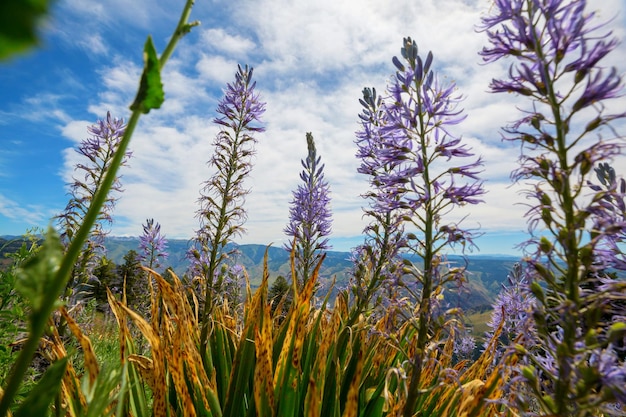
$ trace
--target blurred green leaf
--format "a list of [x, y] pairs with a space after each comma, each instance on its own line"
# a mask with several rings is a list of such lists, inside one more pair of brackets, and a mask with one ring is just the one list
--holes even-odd
[[43, 375], [35, 387], [31, 391], [14, 415], [16, 417], [21, 417], [44, 416], [48, 407], [59, 391], [61, 386], [61, 381], [64, 375], [67, 363], [67, 356], [53, 363]]
[[[113, 414], [113, 405], [126, 395], [127, 383], [126, 385], [124, 375], [126, 371], [126, 364], [120, 368], [106, 368], [99, 374], [95, 384], [89, 386], [88, 378], [84, 377], [82, 387], [84, 393], [88, 403], [86, 417], [101, 417]], [[116, 387], [123, 387], [117, 392]]]
[[623, 339], [626, 335], [626, 323], [621, 322], [617, 322], [612, 324], [609, 328], [607, 333], [609, 342], [613, 343], [618, 342]]
[[138, 110], [145, 114], [149, 113], [150, 110], [160, 108], [164, 100], [164, 93], [160, 73], [160, 65], [156, 50], [153, 43], [151, 36], [148, 37], [144, 47], [144, 67], [137, 96], [130, 108], [132, 111]]
[[[24, 261], [21, 267], [17, 269], [17, 279], [15, 283], [16, 290], [25, 298], [30, 301], [33, 311], [37, 312], [41, 310], [45, 299], [50, 297], [50, 291], [54, 291], [54, 283], [55, 277], [59, 269], [63, 255], [63, 247], [57, 233], [53, 228], [49, 228], [44, 241], [40, 250]], [[56, 293], [54, 297], [59, 296]]]
[[15, 54], [26, 50], [34, 46], [38, 43], [37, 34], [37, 25], [41, 19], [48, 11], [48, 0], [2, 0], [0, 3], [0, 60], [6, 59]]

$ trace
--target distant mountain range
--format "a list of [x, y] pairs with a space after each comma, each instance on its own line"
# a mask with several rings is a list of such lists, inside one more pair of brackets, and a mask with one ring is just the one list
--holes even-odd
[[[461, 307], [468, 311], [484, 311], [489, 309], [506, 279], [507, 275], [519, 258], [510, 256], [488, 255], [472, 255], [467, 257], [468, 281], [460, 294], [451, 291], [445, 298], [451, 305]], [[261, 282], [263, 270], [263, 259], [267, 248], [268, 253], [268, 266], [271, 282], [280, 275], [288, 277], [290, 269], [288, 252], [281, 247], [267, 247], [263, 245], [248, 244], [244, 245], [233, 245], [231, 249], [236, 249], [233, 260], [246, 268], [252, 286], [257, 286]], [[353, 266], [349, 252], [329, 251], [322, 266], [319, 280], [321, 285], [317, 294], [325, 294], [330, 289], [334, 292], [347, 286]], [[173, 239], [167, 241], [169, 257], [164, 265], [171, 268], [179, 275], [184, 274], [189, 264], [185, 256], [190, 244], [189, 240]], [[123, 257], [130, 249], [139, 252], [139, 237], [107, 237], [105, 243], [108, 257], [118, 264], [123, 263]], [[15, 252], [21, 244], [20, 237], [4, 236], [0, 238], [0, 260], [6, 264], [6, 253]], [[463, 258], [458, 256], [450, 256], [448, 260], [459, 265], [465, 265]], [[335, 285], [331, 285], [334, 279]]]
[[[520, 259], [512, 256], [486, 255], [473, 255], [467, 257], [468, 265], [468, 281], [461, 293], [451, 292], [446, 295], [446, 300], [453, 306], [460, 306], [466, 311], [484, 311], [490, 308], [513, 266]], [[263, 259], [267, 248], [268, 254], [268, 266], [271, 282], [280, 275], [287, 277], [290, 273], [289, 253], [282, 247], [267, 246], [255, 244], [232, 245], [232, 249], [237, 249], [232, 259], [245, 267], [253, 287], [260, 284], [263, 271]], [[318, 294], [326, 294], [329, 289], [334, 293], [347, 286], [353, 267], [350, 252], [328, 251], [320, 272]], [[169, 256], [165, 264], [170, 267], [179, 275], [184, 274], [189, 264], [185, 256], [190, 244], [189, 240], [168, 240], [168, 250]], [[110, 258], [117, 263], [123, 262], [123, 256], [131, 249], [138, 250], [139, 238], [115, 237], [108, 237], [105, 244]], [[459, 256], [450, 256], [448, 260], [459, 265], [465, 265], [465, 260]]]

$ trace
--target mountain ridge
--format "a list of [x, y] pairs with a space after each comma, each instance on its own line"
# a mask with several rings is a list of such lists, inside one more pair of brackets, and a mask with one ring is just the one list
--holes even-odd
[[[463, 307], [465, 310], [482, 311], [489, 309], [506, 280], [509, 271], [520, 258], [511, 255], [473, 254], [465, 256], [452, 254], [448, 256], [448, 261], [458, 264], [467, 264], [467, 280], [461, 293], [450, 292], [446, 298], [451, 305]], [[229, 244], [227, 250], [234, 250], [231, 258], [233, 262], [243, 265], [248, 274], [251, 286], [255, 287], [260, 284], [263, 274], [263, 262], [266, 251], [268, 255], [267, 260], [271, 283], [280, 275], [286, 277], [290, 275], [289, 253], [282, 247], [257, 244]], [[347, 287], [353, 268], [350, 252], [338, 251], [328, 251], [320, 270], [318, 294], [335, 293], [340, 289]], [[164, 263], [164, 268], [171, 267], [177, 275], [182, 276], [190, 265], [185, 255], [192, 241], [187, 239], [169, 239], [167, 250], [169, 256]], [[107, 251], [107, 257], [117, 264], [122, 264], [124, 256], [131, 250], [139, 251], [139, 237], [118, 236], [109, 236], [104, 240]], [[4, 253], [14, 252], [21, 244], [23, 237], [9, 236], [10, 240], [0, 236], [0, 249], [7, 248]], [[1, 249], [0, 255], [3, 260], [8, 260]], [[408, 256], [410, 260], [417, 262], [417, 258]]]
[[[451, 292], [447, 298], [451, 305], [463, 306], [466, 310], [481, 311], [489, 309], [506, 280], [508, 273], [521, 258], [510, 255], [472, 254], [465, 256], [453, 254], [448, 256], [448, 261], [458, 264], [467, 262], [468, 280], [462, 293]], [[267, 262], [270, 276], [270, 283], [280, 275], [286, 277], [290, 275], [289, 253], [282, 247], [257, 244], [230, 244], [227, 250], [234, 250], [232, 261], [244, 266], [249, 276], [251, 285], [255, 287], [260, 284], [263, 273], [263, 260], [267, 249], [268, 256]], [[329, 289], [334, 293], [347, 286], [353, 269], [350, 252], [338, 251], [328, 251], [320, 270], [318, 294], [325, 294]], [[169, 266], [179, 275], [186, 273], [188, 263], [185, 254], [191, 244], [191, 240], [179, 239], [168, 240], [168, 251], [170, 255], [164, 265]], [[110, 258], [119, 264], [129, 249], [139, 250], [139, 238], [118, 237], [107, 237], [105, 244]]]

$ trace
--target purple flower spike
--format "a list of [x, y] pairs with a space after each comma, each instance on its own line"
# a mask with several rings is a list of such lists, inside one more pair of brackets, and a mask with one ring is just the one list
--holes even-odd
[[465, 335], [460, 337], [456, 342], [454, 348], [454, 352], [460, 360], [471, 360], [476, 346], [476, 342], [474, 337], [470, 335]]
[[260, 122], [260, 117], [265, 111], [265, 102], [260, 101], [259, 94], [255, 92], [256, 82], [251, 82], [253, 73], [253, 69], [246, 66], [243, 70], [240, 66], [235, 76], [235, 84], [228, 84], [223, 98], [218, 105], [217, 112], [222, 115], [214, 119], [215, 123], [223, 126], [233, 131], [263, 132], [266, 129], [260, 124], [254, 124]]
[[[420, 356], [426, 349], [430, 335], [437, 334], [445, 320], [434, 312], [442, 307], [439, 297], [445, 283], [455, 281], [460, 284], [464, 276], [464, 268], [450, 268], [444, 272], [442, 250], [453, 247], [472, 248], [474, 233], [453, 222], [447, 222], [446, 217], [454, 208], [468, 204], [478, 204], [485, 191], [478, 176], [482, 163], [480, 158], [461, 164], [457, 162], [462, 158], [473, 158], [473, 154], [453, 132], [453, 128], [466, 118], [458, 105], [462, 97], [458, 95], [454, 84], [443, 85], [432, 68], [434, 55], [429, 52], [424, 60], [419, 54], [416, 42], [405, 37], [401, 51], [402, 58], [394, 57], [392, 61], [397, 71], [387, 90], [388, 97], [376, 98], [375, 90], [365, 89], [361, 103], [364, 109], [360, 117], [363, 128], [357, 134], [358, 156], [362, 161], [359, 172], [368, 175], [373, 190], [365, 196], [370, 200], [370, 207], [367, 211], [375, 220], [366, 231], [370, 237], [359, 251], [360, 258], [357, 262], [353, 290], [357, 294], [356, 311], [367, 302], [386, 279], [402, 283], [402, 290], [411, 296], [410, 307], [402, 314], [415, 320], [417, 330], [416, 355], [410, 359], [412, 375], [404, 411], [404, 415], [414, 415], [424, 357]], [[398, 245], [420, 258], [422, 266], [411, 265], [398, 268], [396, 257], [399, 251]], [[394, 228], [402, 234], [398, 237], [390, 228]], [[407, 282], [398, 278], [408, 276], [412, 278]], [[398, 293], [397, 289], [389, 288], [390, 293]], [[399, 307], [408, 303], [395, 303]], [[404, 234], [409, 228], [412, 233]]]
[[487, 324], [491, 330], [487, 335], [487, 339], [490, 339], [495, 331], [504, 321], [501, 339], [505, 345], [514, 341], [525, 346], [531, 347], [536, 343], [534, 325], [531, 314], [535, 306], [536, 298], [532, 295], [528, 286], [529, 282], [527, 275], [529, 271], [525, 271], [520, 263], [516, 263], [507, 278], [508, 284], [503, 286], [493, 305], [493, 312], [490, 320]]
[[146, 223], [143, 227], [143, 234], [140, 238], [140, 260], [146, 264], [149, 269], [158, 268], [161, 266], [161, 261], [165, 260], [170, 255], [166, 252], [167, 246], [167, 241], [164, 235], [161, 235], [161, 227], [158, 222], [155, 224], [153, 219], [147, 219]]
[[[601, 370], [603, 361], [589, 361], [598, 349], [609, 349], [610, 339], [603, 332], [615, 315], [614, 302], [619, 294], [599, 290], [608, 267], [621, 268], [626, 264], [619, 248], [626, 232], [626, 220], [622, 211], [624, 191], [617, 191], [614, 172], [599, 178], [604, 187], [594, 184], [589, 178], [596, 164], [611, 160], [624, 149], [621, 141], [603, 139], [603, 135], [612, 121], [626, 117], [626, 113], [607, 114], [604, 102], [623, 95], [623, 80], [615, 68], [607, 70], [599, 64], [619, 44], [610, 33], [597, 34], [604, 25], [594, 22], [595, 14], [586, 12], [587, 1], [580, 0], [496, 0], [492, 15], [483, 18], [483, 28], [491, 44], [480, 53], [486, 62], [508, 59], [512, 62], [507, 77], [493, 80], [490, 85], [492, 92], [512, 92], [527, 97], [532, 103], [521, 118], [504, 129], [508, 139], [521, 142], [520, 167], [511, 174], [515, 181], [529, 180], [532, 185], [527, 194], [530, 206], [527, 212], [530, 239], [520, 245], [529, 254], [528, 263], [534, 269], [530, 286], [536, 298], [533, 314], [539, 350], [529, 349], [520, 360], [538, 368], [537, 372], [520, 372], [541, 415], [566, 415], [571, 416], [602, 415], [608, 399], [623, 400], [619, 392], [611, 394], [613, 380], [607, 379], [604, 385], [597, 386], [598, 374], [605, 376], [613, 371]], [[525, 399], [516, 404], [525, 411]], [[591, 329], [600, 333], [591, 337]]]
[[[76, 151], [89, 162], [78, 163], [75, 168], [77, 175], [71, 185], [71, 198], [63, 214], [56, 216], [62, 227], [61, 235], [69, 243], [81, 222], [82, 214], [86, 213], [95, 193], [109, 168], [116, 150], [124, 134], [126, 126], [122, 119], [113, 118], [109, 111], [105, 120], [99, 120], [87, 129], [91, 136], [82, 141]], [[105, 234], [102, 229], [102, 221], [112, 223], [111, 213], [114, 207], [116, 198], [109, 195], [104, 205], [100, 217], [100, 222], [96, 225], [94, 235]], [[121, 182], [118, 176], [110, 189], [114, 192], [122, 192]], [[132, 153], [127, 152], [121, 164], [126, 165]]]
[[224, 248], [234, 237], [243, 233], [246, 214], [243, 204], [249, 190], [244, 187], [244, 182], [252, 168], [252, 157], [255, 151], [256, 140], [253, 134], [265, 131], [260, 119], [265, 111], [265, 103], [260, 100], [259, 94], [255, 92], [256, 83], [252, 81], [253, 68], [238, 66], [234, 84], [229, 83], [216, 110], [221, 115], [213, 120], [221, 129], [214, 141], [215, 152], [209, 163], [215, 174], [204, 184], [199, 201], [200, 208], [197, 214], [200, 220], [200, 227], [197, 231], [194, 244], [188, 254], [192, 266], [191, 271], [205, 281], [205, 292], [204, 309], [202, 316], [201, 344], [205, 349], [208, 340], [210, 315], [215, 302], [219, 302], [219, 293], [222, 289], [223, 274], [216, 274], [227, 255]]
[[[359, 100], [363, 108], [359, 117], [361, 121], [361, 130], [356, 133], [357, 155], [361, 162], [357, 172], [367, 176], [371, 191], [362, 196], [368, 201], [368, 207], [363, 209], [370, 222], [365, 229], [366, 241], [354, 251], [353, 258], [355, 266], [350, 285], [356, 297], [355, 307], [351, 316], [353, 321], [374, 299], [385, 308], [387, 299], [393, 302], [394, 294], [397, 288], [396, 282], [402, 274], [401, 261], [399, 254], [406, 242], [402, 217], [402, 212], [399, 208], [399, 197], [391, 194], [380, 179], [391, 174], [400, 163], [392, 158], [382, 158], [388, 151], [385, 146], [386, 141], [381, 135], [394, 135], [398, 133], [391, 130], [383, 133], [381, 127], [386, 123], [382, 97], [377, 95], [376, 89], [363, 88], [363, 98]], [[386, 297], [379, 296], [381, 291], [386, 291]], [[404, 68], [396, 57], [394, 62]]]
[[[249, 191], [243, 187], [244, 180], [252, 168], [251, 158], [254, 153], [254, 147], [257, 141], [251, 134], [266, 130], [259, 122], [265, 110], [265, 103], [259, 100], [259, 96], [255, 91], [256, 82], [252, 81], [253, 68], [239, 66], [233, 83], [228, 84], [222, 99], [218, 104], [217, 111], [221, 116], [214, 119], [214, 122], [222, 127], [214, 142], [215, 153], [208, 164], [217, 171], [214, 176], [205, 183], [199, 201], [201, 207], [198, 213], [201, 225], [196, 235], [196, 241], [203, 255], [194, 259], [207, 259], [213, 265], [208, 265], [208, 275], [202, 274], [207, 281], [211, 281], [223, 256], [222, 250], [230, 238], [244, 232], [243, 225], [247, 216], [242, 202]], [[216, 251], [211, 255], [207, 254]]]
[[285, 230], [286, 235], [290, 237], [291, 241], [285, 245], [286, 250], [291, 252], [295, 243], [297, 278], [298, 282], [301, 286], [309, 279], [309, 275], [323, 252], [331, 248], [328, 237], [331, 233], [332, 217], [330, 206], [330, 187], [324, 176], [324, 166], [321, 162], [321, 157], [318, 157], [312, 133], [306, 133], [308, 152], [307, 159], [301, 161], [304, 168], [300, 175], [302, 182], [293, 193], [293, 198], [290, 209], [290, 221]]
[[[378, 206], [388, 210], [401, 209], [410, 216], [421, 221], [412, 223], [423, 232], [427, 226], [423, 220], [432, 215], [431, 220], [436, 223], [440, 221], [439, 211], [445, 207], [479, 203], [485, 191], [478, 176], [482, 162], [480, 158], [462, 165], [454, 165], [457, 159], [474, 157], [468, 147], [452, 134], [450, 128], [466, 118], [458, 107], [461, 97], [455, 93], [456, 85], [442, 86], [431, 68], [433, 57], [430, 52], [424, 64], [417, 53], [416, 43], [408, 37], [402, 50], [406, 61], [403, 71], [398, 71], [394, 83], [389, 87], [390, 97], [381, 102], [378, 126], [371, 139], [377, 142], [370, 151], [379, 165], [387, 168], [376, 174], [376, 181], [380, 190]], [[446, 162], [454, 164], [441, 169], [435, 168], [435, 160], [445, 158]], [[465, 241], [471, 234], [465, 231], [455, 236], [462, 236], [457, 241]], [[420, 210], [426, 210], [427, 214], [416, 216]], [[435, 224], [440, 231], [442, 225]]]
[[[95, 195], [111, 166], [113, 159], [125, 132], [126, 126], [123, 120], [115, 118], [108, 112], [105, 120], [99, 120], [87, 129], [91, 136], [82, 141], [76, 150], [85, 160], [75, 165], [75, 174], [70, 185], [70, 199], [64, 211], [55, 217], [60, 228], [61, 237], [65, 244], [69, 245], [78, 229], [83, 222], [83, 217], [87, 212]], [[104, 251], [104, 238], [108, 232], [105, 228], [105, 224], [109, 225], [113, 222], [112, 214], [117, 198], [114, 194], [123, 192], [119, 176], [114, 181], [89, 238], [85, 245], [85, 249], [82, 254], [73, 273], [73, 281], [70, 286], [89, 278], [91, 271], [97, 263], [97, 259]], [[127, 151], [120, 165], [126, 165], [132, 153]]]

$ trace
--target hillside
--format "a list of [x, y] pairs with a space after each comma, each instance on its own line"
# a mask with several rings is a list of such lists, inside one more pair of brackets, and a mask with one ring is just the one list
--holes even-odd
[[0, 239], [0, 269], [4, 268], [12, 263], [12, 260], [7, 256], [17, 252], [26, 241], [23, 237], [19, 236], [2, 236]]
[[[513, 265], [519, 259], [503, 256], [479, 256], [468, 256], [468, 281], [462, 288], [446, 293], [446, 300], [453, 306], [459, 306], [470, 312], [481, 312], [489, 309]], [[318, 294], [325, 294], [335, 279], [334, 292], [347, 286], [353, 266], [348, 252], [330, 251], [327, 255], [322, 267], [319, 280], [321, 285]], [[262, 281], [263, 263], [266, 247], [262, 245], [249, 244], [231, 246], [235, 251], [232, 256], [234, 261], [244, 266], [248, 272], [252, 286], [256, 286]], [[171, 267], [177, 274], [182, 275], [187, 271], [188, 263], [185, 255], [191, 243], [186, 240], [174, 239], [168, 241], [168, 249], [169, 257], [165, 263], [166, 267]], [[135, 237], [108, 237], [105, 242], [108, 257], [118, 264], [123, 263], [123, 257], [130, 250], [139, 251], [139, 239]], [[288, 276], [290, 268], [289, 261], [289, 253], [281, 247], [268, 247], [268, 265], [271, 282], [280, 275]], [[15, 252], [22, 244], [21, 237], [1, 237], [0, 244], [0, 267], [8, 262], [6, 254]], [[463, 258], [451, 256], [449, 261], [454, 264], [464, 264]]]
[[[489, 309], [514, 263], [518, 261], [516, 257], [475, 255], [468, 257], [468, 281], [459, 292], [449, 292], [446, 298], [452, 306], [460, 306], [467, 310], [479, 312]], [[335, 290], [346, 287], [353, 266], [348, 252], [330, 251], [327, 255], [322, 267], [320, 277], [321, 288], [319, 293], [325, 293], [335, 278]], [[262, 265], [266, 247], [262, 245], [249, 244], [231, 246], [237, 251], [232, 255], [234, 261], [244, 266], [248, 273], [253, 286], [259, 285], [262, 275]], [[189, 240], [169, 240], [168, 245], [169, 257], [165, 263], [180, 275], [184, 274], [188, 266], [185, 254], [189, 247]], [[271, 282], [279, 275], [289, 276], [289, 253], [281, 247], [270, 246], [268, 250], [268, 265]], [[131, 249], [138, 250], [139, 243], [137, 238], [130, 238], [108, 237], [106, 243], [109, 257], [117, 263], [121, 263], [124, 255]], [[463, 258], [456, 256], [451, 256], [449, 261], [454, 264], [464, 264]]]

